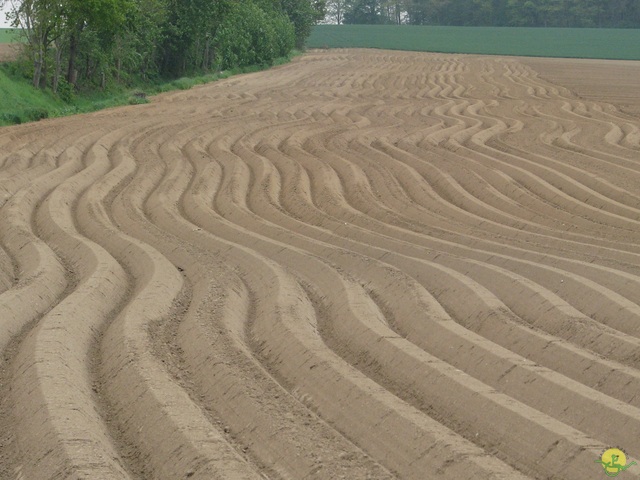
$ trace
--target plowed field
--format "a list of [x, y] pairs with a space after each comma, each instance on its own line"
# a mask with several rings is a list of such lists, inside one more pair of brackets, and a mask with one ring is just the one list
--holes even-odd
[[17, 48], [18, 50], [17, 44], [7, 43], [0, 43], [0, 62], [5, 61], [13, 60], [17, 55]]
[[[631, 459], [640, 459], [640, 124], [638, 96], [640, 64], [619, 62], [558, 61], [377, 51], [337, 50], [307, 53], [289, 65], [155, 98], [150, 104], [0, 129], [0, 478], [5, 479], [475, 479], [594, 479], [606, 477], [597, 461], [608, 446], [622, 447]], [[640, 467], [634, 465], [620, 477], [637, 478]]]

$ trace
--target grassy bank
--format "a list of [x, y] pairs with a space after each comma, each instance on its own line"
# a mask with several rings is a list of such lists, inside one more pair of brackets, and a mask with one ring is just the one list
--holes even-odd
[[278, 59], [272, 65], [243, 67], [204, 75], [154, 83], [139, 84], [128, 88], [114, 87], [107, 91], [76, 94], [66, 102], [48, 90], [40, 90], [32, 87], [28, 79], [17, 73], [17, 69], [10, 63], [0, 64], [0, 127], [45, 119], [95, 111], [118, 106], [147, 103], [149, 96], [175, 90], [186, 90], [196, 85], [209, 83], [238, 74], [255, 72], [288, 62], [300, 52], [294, 52], [288, 56]]
[[23, 79], [17, 78], [10, 73], [5, 65], [0, 65], [0, 98], [3, 100], [0, 103], [0, 125], [7, 125], [46, 118], [53, 111], [64, 107], [64, 102], [45, 92], [33, 88]]
[[413, 26], [336, 25], [319, 25], [314, 28], [307, 42], [309, 48], [357, 47], [450, 53], [487, 54], [529, 56], [640, 60], [640, 29], [577, 29], [555, 28], [458, 27]]

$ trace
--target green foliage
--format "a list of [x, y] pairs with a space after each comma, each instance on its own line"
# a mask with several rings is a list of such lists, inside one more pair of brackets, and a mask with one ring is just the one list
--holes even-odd
[[[270, 18], [270, 21], [273, 27], [275, 34], [275, 58], [281, 58], [286, 56], [293, 50], [297, 43], [294, 26], [288, 18], [284, 15], [276, 15]], [[307, 34], [302, 41], [304, 42], [308, 36]]]
[[32, 121], [49, 117], [51, 111], [64, 105], [61, 101], [49, 93], [33, 88], [29, 82], [24, 78], [19, 70], [10, 64], [3, 64], [0, 68], [0, 97], [2, 101], [0, 105], [0, 125], [7, 125]]
[[60, 0], [66, 20], [67, 25], [69, 29], [89, 28], [102, 34], [113, 35], [123, 28], [128, 15], [135, 6], [132, 0]]
[[36, 108], [30, 108], [25, 110], [24, 113], [25, 117], [25, 121], [36, 121], [48, 118], [49, 114], [47, 109], [43, 107], [38, 107]]
[[309, 0], [281, 0], [282, 9], [286, 14], [293, 24], [295, 28], [295, 42], [296, 48], [303, 48], [304, 43], [310, 34], [312, 26], [323, 18], [325, 13], [325, 5], [324, 1], [317, 1], [313, 2]]
[[381, 14], [380, 3], [376, 0], [356, 0], [345, 14], [344, 21], [345, 24], [374, 24], [387, 23], [385, 17]]
[[162, 63], [161, 72], [168, 75], [177, 76], [209, 69], [213, 65], [215, 54], [212, 43], [212, 39], [220, 23], [224, 18], [229, 7], [226, 0], [167, 0], [167, 20], [163, 27], [164, 40], [162, 44]]
[[192, 78], [182, 77], [184, 78], [177, 79], [170, 83], [177, 89], [182, 90], [187, 90], [193, 87], [196, 83]]
[[[239, 65], [268, 64], [278, 57], [288, 54], [296, 44], [302, 45], [315, 21], [322, 16], [324, 0], [20, 0], [15, 2], [11, 15], [14, 23], [19, 26], [28, 42], [25, 54], [31, 65], [23, 70], [29, 74], [33, 85], [42, 88], [65, 89], [62, 79], [79, 91], [101, 90], [164, 78], [177, 78]], [[68, 91], [63, 91], [60, 96], [68, 98]]]
[[[124, 105], [141, 105], [149, 102], [148, 95], [171, 91], [178, 89], [185, 90], [197, 85], [212, 82], [235, 75], [255, 72], [267, 67], [256, 65], [237, 67], [217, 73], [211, 73], [194, 77], [185, 77], [177, 80], [153, 83], [147, 82], [140, 83], [136, 89], [115, 89], [103, 92], [86, 92], [74, 93], [73, 86], [61, 80], [58, 96], [47, 90], [35, 89], [24, 76], [21, 67], [13, 63], [0, 64], [0, 96], [3, 100], [0, 104], [0, 126], [16, 124], [50, 118], [89, 112]], [[294, 53], [274, 60], [273, 64], [278, 65], [288, 62]], [[72, 91], [68, 104], [63, 101], [61, 92], [68, 88]]]
[[121, 105], [147, 103], [147, 97], [124, 89], [139, 86], [151, 93], [191, 87], [239, 73], [248, 73], [278, 62], [284, 62], [296, 44], [301, 46], [309, 34], [311, 26], [324, 15], [324, 0], [21, 0], [14, 3], [11, 18], [15, 25], [21, 28], [19, 37], [5, 29], [0, 29], [0, 42], [21, 40], [27, 42], [21, 59], [1, 66], [0, 71], [0, 124], [13, 124]]
[[416, 25], [465, 26], [520, 26], [543, 27], [594, 27], [635, 28], [640, 27], [640, 1], [636, 0], [327, 0], [328, 22], [358, 24], [373, 24], [404, 23]]
[[228, 69], [238, 66], [246, 66], [256, 64], [269, 64], [276, 58], [287, 54], [293, 48], [295, 40], [294, 26], [283, 14], [276, 12], [268, 14], [255, 4], [248, 2], [241, 2], [233, 5], [230, 9], [219, 27], [213, 40], [218, 54], [218, 66], [222, 69]]
[[342, 48], [357, 47], [453, 53], [485, 54], [531, 56], [640, 60], [640, 29], [597, 29], [458, 27], [398, 26], [351, 25], [317, 25], [313, 30], [306, 45], [310, 48]]
[[129, 97], [128, 101], [128, 105], [137, 105], [150, 103], [145, 93], [139, 92], [135, 92]]
[[65, 79], [61, 78], [58, 84], [57, 94], [61, 100], [62, 100], [66, 103], [72, 103], [76, 98], [74, 86], [66, 81]]

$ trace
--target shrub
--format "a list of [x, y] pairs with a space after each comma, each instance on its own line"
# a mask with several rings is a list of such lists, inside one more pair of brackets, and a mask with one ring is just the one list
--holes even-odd
[[286, 55], [293, 47], [295, 43], [295, 33], [293, 25], [283, 13], [274, 11], [268, 14], [255, 4], [242, 2], [233, 4], [216, 32], [214, 39], [218, 61], [218, 68], [223, 69], [231, 69], [235, 67], [260, 64], [269, 64], [278, 57]]
[[183, 77], [172, 82], [172, 85], [181, 90], [187, 90], [196, 84], [192, 78]]
[[12, 125], [19, 124], [23, 123], [21, 118], [18, 114], [14, 113], [3, 113], [1, 114], [0, 115], [0, 124], [5, 125]]
[[129, 105], [136, 105], [145, 104], [149, 103], [149, 100], [145, 97], [147, 96], [143, 97], [133, 95], [129, 97], [128, 102]]
[[49, 113], [47, 109], [39, 107], [27, 109], [24, 113], [24, 117], [26, 121], [36, 121], [48, 118], [49, 117]]
[[74, 102], [75, 98], [75, 87], [63, 78], [59, 78], [58, 82], [57, 93], [60, 99], [69, 104]]

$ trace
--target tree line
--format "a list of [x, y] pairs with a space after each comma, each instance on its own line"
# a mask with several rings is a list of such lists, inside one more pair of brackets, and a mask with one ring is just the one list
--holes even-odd
[[79, 88], [105, 88], [111, 81], [124, 84], [151, 80], [155, 78], [174, 78], [194, 73], [258, 64], [268, 64], [278, 57], [285, 56], [297, 47], [301, 49], [313, 25], [325, 15], [322, 0], [0, 0], [0, 5], [9, 4], [8, 20], [26, 36], [26, 54], [34, 86], [64, 93]]
[[328, 0], [326, 22], [341, 24], [397, 24], [459, 26], [507, 26], [530, 27], [581, 27], [604, 28], [640, 28], [640, 0], [634, 0]]

